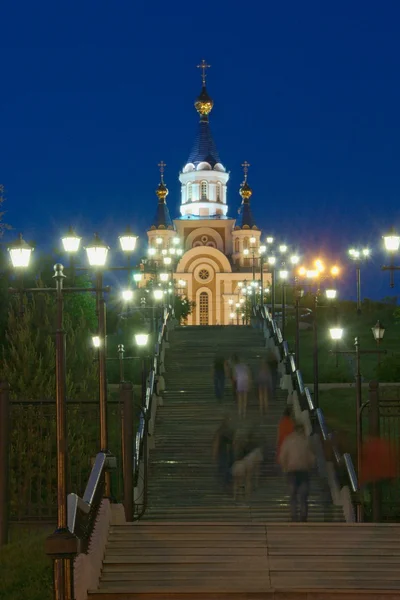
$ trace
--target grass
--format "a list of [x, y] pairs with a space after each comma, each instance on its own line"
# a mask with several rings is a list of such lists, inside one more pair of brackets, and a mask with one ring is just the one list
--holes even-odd
[[51, 562], [44, 552], [45, 534], [33, 534], [18, 541], [10, 543], [0, 550], [0, 597], [9, 600], [52, 600], [53, 596], [52, 585], [52, 567]]
[[[339, 313], [339, 322], [344, 330], [343, 340], [339, 344], [337, 349], [341, 351], [347, 350], [354, 351], [354, 338], [358, 335], [361, 350], [376, 350], [376, 343], [373, 338], [371, 328], [379, 318], [385, 325], [386, 329], [384, 339], [380, 348], [387, 351], [387, 356], [400, 352], [399, 336], [400, 332], [400, 324], [394, 323], [393, 315], [394, 307], [389, 306], [382, 309], [366, 311], [359, 317], [352, 311]], [[329, 335], [329, 328], [333, 323], [333, 310], [320, 307], [318, 314], [318, 347], [319, 369], [319, 381], [324, 383], [333, 382], [354, 382], [354, 370], [355, 364], [354, 355], [336, 355], [332, 352], [336, 348]], [[313, 350], [314, 344], [312, 328], [300, 331], [300, 369], [302, 373], [304, 382], [309, 383], [313, 382]], [[363, 354], [361, 358], [361, 372], [365, 381], [377, 378], [378, 354]], [[293, 319], [289, 313], [285, 335], [291, 351], [294, 351], [295, 328]], [[386, 381], [394, 380], [386, 377]], [[382, 355], [381, 360], [386, 358]]]

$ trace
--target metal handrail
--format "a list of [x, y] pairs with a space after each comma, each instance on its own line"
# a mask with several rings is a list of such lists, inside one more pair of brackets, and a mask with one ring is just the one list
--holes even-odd
[[75, 535], [80, 540], [81, 552], [87, 552], [88, 546], [94, 527], [98, 511], [100, 507], [104, 492], [105, 480], [105, 475], [108, 465], [108, 457], [106, 453], [100, 452], [96, 457], [82, 498], [71, 492], [67, 498], [67, 522], [69, 531]]
[[140, 472], [140, 464], [142, 459], [144, 459], [144, 501], [140, 513], [134, 516], [134, 520], [140, 519], [143, 515], [146, 509], [147, 499], [147, 485], [148, 481], [147, 464], [147, 438], [149, 434], [148, 429], [149, 420], [152, 413], [152, 405], [154, 392], [160, 367], [160, 355], [162, 346], [162, 342], [165, 336], [169, 319], [173, 316], [173, 312], [171, 308], [166, 308], [164, 311], [163, 320], [160, 326], [154, 346], [153, 356], [151, 360], [151, 367], [147, 382], [144, 404], [140, 414], [138, 427], [135, 438], [133, 453], [133, 475], [134, 487], [138, 483]]
[[[331, 444], [333, 453], [337, 466], [344, 464], [350, 485], [353, 492], [358, 491], [358, 480], [352, 459], [349, 453], [345, 453], [341, 455], [333, 440], [332, 434], [328, 431], [322, 409], [320, 408], [315, 408], [310, 391], [304, 385], [302, 375], [300, 370], [296, 368], [295, 357], [287, 351], [287, 342], [283, 340], [280, 329], [274, 320], [268, 308], [264, 306], [258, 309], [261, 320], [266, 322], [270, 333], [279, 349], [280, 354], [286, 363], [286, 372], [291, 375], [294, 386], [298, 392], [299, 396], [299, 400], [303, 410], [308, 410], [310, 414], [311, 419], [317, 422], [323, 440]], [[257, 317], [257, 308], [253, 312]]]

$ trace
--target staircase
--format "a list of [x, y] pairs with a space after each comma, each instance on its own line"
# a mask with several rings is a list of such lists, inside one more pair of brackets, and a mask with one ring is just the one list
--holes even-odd
[[[285, 522], [289, 520], [289, 500], [286, 482], [276, 462], [275, 450], [278, 423], [285, 406], [286, 394], [278, 391], [278, 396], [270, 405], [268, 414], [261, 419], [259, 415], [258, 400], [255, 390], [250, 394], [247, 418], [244, 422], [236, 419], [237, 410], [231, 389], [231, 383], [227, 382], [224, 401], [219, 404], [214, 395], [212, 365], [217, 350], [228, 359], [236, 351], [241, 360], [248, 363], [255, 376], [261, 360], [265, 353], [262, 334], [253, 328], [232, 326], [220, 327], [180, 327], [173, 333], [171, 347], [167, 352], [166, 375], [167, 390], [164, 394], [164, 405], [158, 413], [155, 431], [155, 448], [150, 455], [150, 475], [147, 511], [144, 518], [148, 520], [180, 520]], [[240, 499], [234, 501], [231, 493], [223, 490], [216, 477], [216, 467], [212, 457], [212, 442], [216, 430], [226, 412], [231, 413], [243, 437], [252, 427], [265, 450], [266, 463], [263, 467], [260, 488], [253, 492], [249, 500]], [[341, 510], [332, 506], [316, 474], [312, 477], [309, 521], [343, 520]]]
[[260, 486], [248, 500], [234, 501], [231, 492], [220, 489], [211, 455], [212, 438], [225, 411], [237, 412], [229, 385], [221, 405], [213, 398], [212, 363], [217, 349], [227, 357], [235, 351], [255, 370], [263, 352], [263, 339], [257, 331], [244, 327], [178, 328], [173, 334], [167, 360], [167, 390], [157, 416], [155, 446], [150, 455], [149, 505], [144, 518], [139, 522], [111, 526], [98, 589], [89, 591], [89, 600], [232, 600], [331, 600], [400, 599], [400, 552], [398, 542], [400, 526], [386, 525], [352, 525], [324, 520], [339, 521], [342, 517], [339, 511], [328, 506], [321, 483], [316, 473], [312, 477], [309, 524], [289, 523], [288, 495], [285, 481], [275, 463], [275, 445], [277, 424], [284, 407], [284, 393], [278, 396], [263, 419], [259, 418], [256, 398], [251, 396], [247, 420], [236, 425], [244, 431], [255, 424], [257, 434], [266, 447], [266, 462]]

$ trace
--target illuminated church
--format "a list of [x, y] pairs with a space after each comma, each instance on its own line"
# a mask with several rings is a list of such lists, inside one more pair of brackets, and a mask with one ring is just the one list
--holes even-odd
[[164, 181], [164, 163], [161, 163], [161, 181], [157, 189], [158, 205], [151, 227], [148, 231], [149, 253], [161, 257], [169, 254], [178, 238], [184, 252], [178, 257], [171, 252], [174, 269], [173, 277], [181, 294], [195, 302], [195, 307], [188, 319], [188, 325], [225, 325], [234, 322], [242, 322], [240, 313], [244, 302], [242, 291], [243, 281], [252, 282], [253, 262], [259, 280], [259, 253], [261, 232], [253, 217], [250, 204], [252, 192], [247, 180], [248, 162], [244, 163], [244, 180], [239, 191], [241, 198], [238, 219], [229, 215], [233, 212], [238, 214], [237, 206], [233, 210], [228, 207], [227, 189], [229, 175], [220, 157], [210, 129], [209, 117], [213, 107], [213, 102], [206, 89], [206, 65], [204, 60], [201, 65], [203, 83], [201, 92], [194, 105], [199, 115], [198, 132], [191, 152], [179, 176], [181, 187], [180, 216], [172, 220], [166, 202], [168, 191]]

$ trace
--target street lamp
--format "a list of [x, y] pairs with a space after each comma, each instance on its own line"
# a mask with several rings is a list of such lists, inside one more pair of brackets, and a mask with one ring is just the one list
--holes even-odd
[[92, 337], [92, 341], [94, 348], [99, 348], [101, 344], [101, 342], [100, 337], [97, 335], [93, 335]]
[[271, 236], [267, 236], [269, 237], [266, 237], [266, 243], [270, 245], [273, 244], [274, 240], [275, 239]]
[[27, 268], [29, 265], [32, 252], [33, 248], [26, 243], [21, 234], [19, 234], [17, 240], [8, 245], [8, 249], [12, 263], [13, 267], [17, 269], [23, 268]]
[[382, 270], [390, 270], [390, 287], [393, 288], [394, 286], [394, 270], [400, 270], [400, 266], [394, 266], [394, 253], [398, 251], [400, 246], [400, 237], [395, 231], [393, 227], [386, 236], [383, 236], [385, 248], [390, 255], [390, 266], [383, 266]]
[[356, 274], [357, 296], [357, 314], [361, 316], [361, 262], [369, 258], [370, 256], [370, 250], [365, 247], [363, 248], [350, 248], [348, 252], [351, 259], [355, 262], [356, 268]]
[[135, 249], [138, 236], [134, 235], [131, 231], [130, 227], [128, 226], [124, 235], [119, 236], [119, 239], [122, 251], [128, 254], [132, 253]]
[[336, 341], [336, 342], [342, 339], [343, 333], [343, 329], [338, 327], [334, 327], [329, 329], [330, 335], [332, 340]]
[[64, 250], [68, 253], [77, 253], [80, 247], [81, 237], [78, 236], [72, 227], [70, 227], [66, 235], [61, 238]]
[[163, 272], [159, 274], [160, 280], [160, 281], [165, 282], [167, 282], [169, 278], [169, 274], [165, 272]]
[[231, 322], [232, 326], [234, 323], [235, 313], [233, 312], [230, 313]]
[[91, 267], [104, 267], [106, 262], [109, 249], [99, 238], [98, 234], [95, 234], [93, 241], [86, 246], [86, 251], [88, 260]]
[[162, 299], [164, 294], [163, 290], [161, 288], [159, 289], [155, 289], [153, 292], [154, 299], [158, 301]]
[[337, 295], [337, 290], [335, 289], [326, 289], [325, 292], [326, 298], [330, 300], [336, 299]]
[[133, 290], [127, 289], [122, 291], [122, 299], [126, 302], [131, 302], [133, 299], [134, 295]]
[[[383, 339], [385, 332], [385, 328], [383, 324], [378, 320], [374, 327], [371, 328], [375, 341], [376, 341], [378, 350], [379, 350], [379, 346], [381, 342]], [[378, 366], [380, 363], [380, 353], [378, 353]]]
[[385, 328], [383, 324], [378, 320], [374, 327], [371, 328], [374, 338], [377, 343], [378, 347], [380, 345], [379, 344], [382, 340], [384, 336], [385, 330]]
[[139, 347], [143, 347], [147, 345], [149, 336], [147, 333], [137, 333], [139, 334], [135, 334], [135, 341], [137, 346]]
[[143, 278], [143, 274], [141, 273], [134, 273], [133, 278], [135, 282], [137, 285], [141, 282]]

